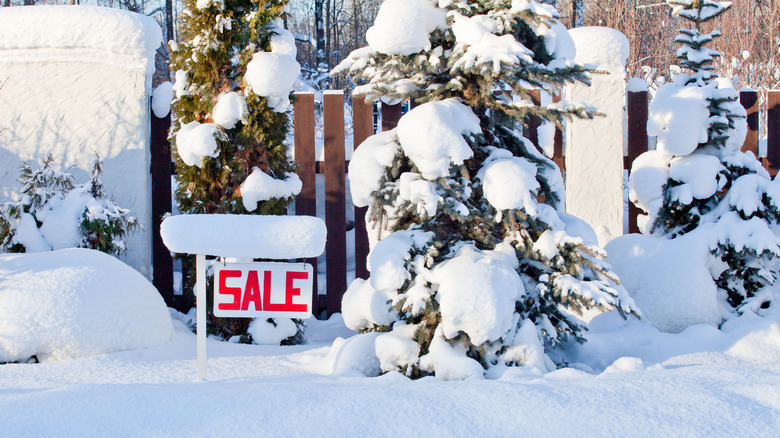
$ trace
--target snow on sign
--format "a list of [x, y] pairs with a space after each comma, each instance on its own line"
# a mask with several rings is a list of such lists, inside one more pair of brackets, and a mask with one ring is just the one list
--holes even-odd
[[248, 317], [253, 318], [262, 317], [267, 318], [278, 317], [299, 318], [304, 319], [312, 316], [313, 267], [309, 264], [267, 263], [228, 263], [215, 265], [214, 315], [220, 317]]

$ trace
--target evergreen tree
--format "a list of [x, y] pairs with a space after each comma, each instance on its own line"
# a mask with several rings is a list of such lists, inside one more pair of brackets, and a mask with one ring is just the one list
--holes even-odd
[[[186, 0], [181, 18], [181, 43], [171, 43], [171, 66], [176, 78], [174, 88], [176, 96], [172, 108], [175, 116], [171, 134], [177, 153], [176, 163], [178, 179], [175, 195], [180, 212], [194, 214], [285, 214], [287, 205], [300, 189], [300, 181], [293, 172], [293, 164], [287, 157], [287, 146], [284, 141], [290, 126], [288, 114], [290, 92], [299, 72], [293, 35], [274, 24], [282, 17], [287, 0]], [[240, 336], [246, 341], [250, 320], [215, 318], [209, 309], [209, 319], [213, 330], [225, 338]], [[284, 342], [297, 342], [301, 340], [303, 323], [296, 320], [297, 332]]]
[[771, 294], [768, 289], [778, 276], [779, 240], [773, 232], [780, 218], [777, 204], [778, 188], [753, 154], [740, 152], [747, 129], [744, 108], [738, 103], [738, 94], [728, 80], [717, 78], [713, 71], [713, 60], [721, 54], [707, 46], [721, 33], [717, 30], [707, 33], [701, 33], [702, 24], [727, 11], [732, 3], [707, 0], [667, 0], [676, 14], [694, 23], [691, 29], [682, 29], [675, 39], [680, 45], [676, 55], [687, 72], [676, 76], [673, 82], [660, 87], [651, 105], [647, 133], [658, 136], [657, 150], [645, 153], [634, 163], [629, 184], [632, 201], [648, 213], [642, 228], [645, 233], [672, 238], [694, 232], [707, 234], [711, 251], [716, 261], [712, 267], [713, 278], [732, 309], [757, 311], [770, 306]]
[[65, 171], [55, 171], [53, 155], [49, 154], [38, 168], [33, 168], [30, 160], [24, 160], [20, 169], [21, 199], [0, 204], [0, 252], [33, 252], [74, 247], [95, 249], [118, 257], [126, 251], [126, 236], [139, 228], [138, 220], [130, 214], [129, 210], [119, 207], [106, 195], [102, 181], [102, 161], [96, 156], [90, 164], [91, 178], [87, 183], [76, 184], [74, 176], [69, 172], [71, 166]]
[[355, 281], [344, 296], [342, 307], [348, 327], [365, 332], [386, 332], [375, 338], [376, 351], [383, 371], [398, 370], [414, 378], [434, 373], [444, 379], [477, 376], [493, 366], [524, 365], [548, 370], [566, 362], [560, 347], [569, 341], [582, 341], [586, 325], [579, 317], [588, 309], [631, 311], [630, 299], [616, 282], [595, 243], [575, 234], [587, 225], [562, 211], [563, 184], [559, 168], [519, 132], [532, 116], [559, 124], [570, 117], [593, 117], [596, 111], [588, 105], [565, 102], [543, 106], [532, 105], [529, 92], [540, 89], [551, 94], [567, 83], [587, 82], [587, 70], [562, 56], [574, 45], [554, 8], [531, 0], [475, 0], [471, 1], [385, 0], [367, 37], [369, 47], [356, 50], [333, 72], [349, 72], [364, 83], [355, 91], [392, 102], [409, 99], [419, 105], [402, 117], [396, 129], [372, 136], [355, 151], [349, 171], [354, 203], [369, 206], [370, 231], [381, 235], [370, 254], [371, 279]]

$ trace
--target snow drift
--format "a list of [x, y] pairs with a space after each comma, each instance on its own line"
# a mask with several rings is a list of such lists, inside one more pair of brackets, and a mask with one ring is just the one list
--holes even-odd
[[171, 339], [173, 332], [170, 314], [157, 290], [139, 273], [115, 258], [97, 251], [85, 249], [66, 249], [52, 252], [0, 255], [0, 362], [22, 361], [36, 355], [40, 361], [57, 360], [142, 348], [161, 344]]

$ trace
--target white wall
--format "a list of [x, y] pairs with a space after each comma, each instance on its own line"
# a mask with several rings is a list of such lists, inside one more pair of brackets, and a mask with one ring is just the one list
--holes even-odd
[[154, 54], [161, 41], [160, 29], [151, 19], [123, 11], [93, 7], [55, 6], [0, 8], [0, 82], [6, 81], [0, 92], [0, 129], [5, 128], [0, 137], [0, 202], [17, 197], [18, 187], [17, 178], [21, 160], [29, 157], [37, 163], [50, 152], [61, 165], [77, 163], [76, 175], [79, 182], [87, 181], [88, 165], [96, 152], [104, 162], [103, 177], [107, 193], [113, 196], [119, 206], [130, 209], [144, 229], [130, 237], [125, 262], [151, 278], [151, 223], [150, 194], [149, 101]]
[[625, 72], [625, 63], [629, 53], [628, 39], [617, 30], [600, 27], [583, 27], [570, 30], [577, 52], [575, 60], [579, 63], [595, 65], [598, 70], [609, 74], [593, 74], [591, 87], [580, 84], [567, 87], [565, 91], [567, 100], [587, 103], [595, 106], [598, 111], [607, 117], [571, 121], [566, 130], [565, 164], [566, 168], [566, 211], [588, 222], [595, 230], [602, 246], [613, 238], [623, 234], [623, 155], [625, 140], [624, 132]]

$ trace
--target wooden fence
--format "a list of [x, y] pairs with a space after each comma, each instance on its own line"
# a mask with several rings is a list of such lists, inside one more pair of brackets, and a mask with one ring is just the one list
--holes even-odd
[[[328, 231], [326, 249], [326, 296], [319, 296], [315, 277], [313, 313], [318, 316], [323, 310], [328, 315], [340, 312], [341, 298], [347, 287], [347, 260], [345, 175], [347, 163], [345, 159], [344, 96], [342, 91], [327, 91], [323, 95], [324, 161], [318, 163], [315, 156], [315, 108], [314, 95], [310, 93], [297, 93], [295, 102], [294, 135], [295, 157], [303, 187], [295, 202], [295, 214], [316, 216], [316, 173], [324, 174], [325, 188], [325, 223]], [[162, 215], [171, 211], [171, 159], [167, 133], [170, 126], [170, 118], [159, 119], [152, 115], [152, 177], [153, 255], [154, 283], [169, 306], [186, 311], [192, 304], [183, 297], [174, 295], [171, 257], [159, 235], [159, 225]], [[648, 116], [648, 92], [628, 92], [627, 99], [628, 154], [624, 159], [624, 168], [630, 170], [633, 160], [649, 148], [646, 128]], [[774, 176], [780, 168], [780, 91], [770, 91], [766, 97], [768, 105], [766, 124], [768, 130], [767, 155], [762, 161]], [[373, 103], [354, 96], [352, 116], [354, 148], [374, 133]], [[368, 253], [368, 242], [365, 223], [366, 208], [355, 208], [355, 260], [356, 278], [368, 278], [366, 260]], [[749, 131], [742, 150], [752, 150], [758, 157], [759, 127], [758, 94], [754, 90], [740, 93], [740, 101], [747, 110]], [[395, 128], [402, 113], [401, 105], [381, 105], [382, 131]], [[564, 151], [561, 131], [557, 130], [554, 137], [553, 160], [564, 170]], [[640, 210], [629, 203], [629, 232], [638, 232], [636, 217]], [[538, 145], [537, 130], [541, 122], [532, 120], [524, 135]], [[310, 263], [317, 269], [316, 259], [308, 259]], [[532, 97], [539, 104], [539, 94]]]

